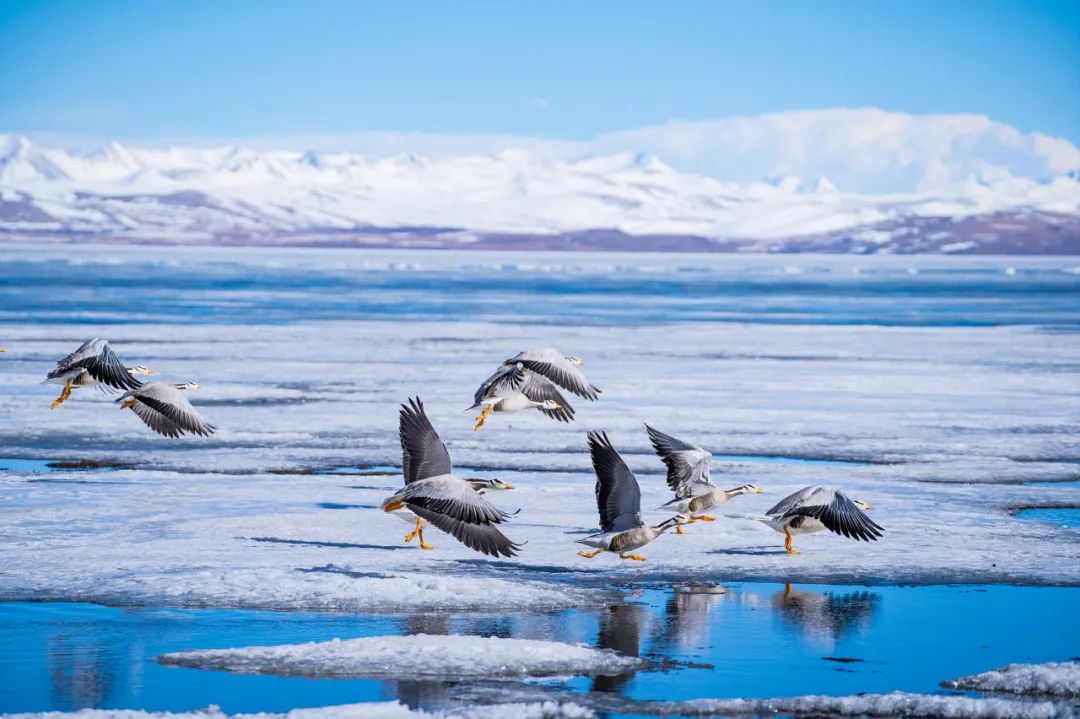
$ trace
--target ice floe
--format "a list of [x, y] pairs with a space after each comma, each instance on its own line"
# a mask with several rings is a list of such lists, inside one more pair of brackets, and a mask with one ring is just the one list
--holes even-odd
[[398, 702], [379, 702], [297, 709], [286, 712], [227, 713], [215, 706], [188, 712], [166, 712], [114, 709], [87, 709], [71, 712], [54, 712], [24, 713], [1, 715], [6, 719], [500, 719], [507, 716], [516, 719], [591, 719], [596, 715], [591, 710], [572, 703], [546, 701], [534, 703], [499, 704], [484, 706], [464, 706], [450, 710], [430, 712], [411, 709]]
[[192, 650], [161, 655], [157, 660], [165, 664], [238, 673], [310, 676], [314, 677], [407, 676], [503, 679], [536, 676], [611, 675], [641, 667], [642, 660], [609, 650], [551, 641], [474, 636], [415, 635], [381, 636], [290, 645], [262, 646], [215, 650]]
[[813, 695], [771, 699], [704, 699], [681, 702], [647, 702], [636, 704], [634, 712], [661, 715], [702, 716], [752, 716], [781, 714], [807, 716], [936, 718], [941, 719], [1063, 719], [1074, 716], [1070, 706], [1052, 702], [1024, 702], [1011, 700], [893, 692], [885, 694], [846, 696]]
[[1080, 697], [1080, 662], [1053, 662], [1040, 664], [1011, 664], [1002, 668], [963, 677], [942, 683], [944, 687], [972, 690], [982, 692], [996, 692], [1014, 694], [1025, 694], [1064, 697]]

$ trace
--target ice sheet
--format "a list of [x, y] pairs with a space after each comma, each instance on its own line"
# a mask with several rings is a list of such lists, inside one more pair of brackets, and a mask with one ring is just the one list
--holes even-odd
[[383, 636], [279, 646], [186, 651], [162, 655], [157, 659], [165, 664], [205, 669], [216, 669], [239, 673], [315, 676], [431, 676], [497, 679], [561, 675], [610, 675], [634, 669], [643, 664], [639, 658], [622, 656], [616, 652], [560, 642], [476, 636], [415, 634], [407, 636]]
[[942, 684], [947, 687], [972, 690], [982, 692], [997, 692], [1013, 694], [1026, 694], [1068, 697], [1080, 697], [1080, 662], [1057, 662], [1040, 664], [1011, 664], [1002, 668], [959, 678]]
[[[800, 258], [711, 261], [701, 268], [655, 257], [656, 273], [618, 258], [537, 257], [531, 270], [505, 255], [503, 270], [491, 256], [301, 252], [249, 254], [207, 250], [205, 257], [159, 249], [124, 249], [67, 266], [54, 254], [9, 251], [11, 278], [42, 277], [4, 295], [8, 314], [31, 311], [33, 321], [10, 321], [2, 328], [0, 442], [7, 456], [113, 462], [122, 468], [96, 472], [0, 473], [0, 597], [188, 605], [398, 611], [432, 608], [546, 609], [604, 601], [614, 583], [631, 580], [759, 579], [799, 582], [999, 582], [1076, 584], [1080, 553], [1076, 530], [1013, 517], [1016, 507], [1076, 504], [1075, 486], [1029, 486], [1023, 482], [1078, 479], [1080, 344], [1061, 303], [1075, 277], [1053, 269], [1055, 260], [1030, 261], [1011, 282], [1036, 277], [1020, 294], [959, 277], [1005, 278], [1003, 260], [981, 259], [964, 266], [909, 260], [918, 280], [901, 294], [891, 279], [845, 312], [811, 317], [808, 324], [776, 323], [775, 304], [793, 292], [792, 309], [814, 310], [817, 284], [782, 278], [822, 275], [839, 284], [851, 262]], [[669, 495], [644, 431], [644, 421], [715, 452], [713, 476], [722, 487], [754, 482], [767, 493], [739, 498], [722, 508], [720, 522], [692, 525], [689, 537], [666, 535], [641, 550], [646, 563], [578, 558], [574, 541], [598, 524], [584, 430], [605, 428], [641, 481], [645, 517], [658, 523]], [[398, 467], [397, 406], [411, 395], [421, 395], [456, 464], [515, 484], [492, 501], [519, 514], [506, 524], [505, 534], [528, 545], [514, 561], [490, 561], [432, 529], [432, 553], [402, 542], [407, 526], [376, 508], [400, 483], [399, 476], [322, 474], [337, 467]], [[48, 409], [57, 389], [37, 384], [58, 358], [92, 335], [110, 337], [124, 361], [148, 364], [164, 379], [202, 381], [191, 400], [220, 431], [213, 438], [164, 441], [95, 391], [81, 390], [57, 411]], [[532, 413], [493, 417], [480, 433], [463, 411], [477, 386], [504, 357], [536, 345], [552, 345], [587, 359], [587, 376], [605, 391], [597, 403], [572, 400], [579, 418], [567, 426]], [[797, 538], [800, 557], [782, 553], [782, 536], [751, 519], [788, 493], [816, 482], [830, 484], [875, 505], [874, 519], [887, 529], [881, 542], [860, 544], [826, 533]], [[940, 324], [958, 316], [938, 308], [910, 326], [866, 323], [883, 304], [922, 306], [955, 284], [992, 297], [977, 323]], [[744, 282], [737, 302], [755, 308], [733, 322], [694, 309], [732, 283]], [[358, 290], [322, 282], [368, 272], [391, 284], [363, 295], [382, 304], [349, 311]], [[671, 271], [698, 283], [665, 296], [645, 294]], [[900, 259], [862, 264], [862, 277], [908, 275]], [[481, 295], [501, 309], [429, 317]], [[86, 273], [94, 276], [93, 313], [68, 302], [85, 292]], [[587, 293], [590, 285], [632, 276], [612, 295]], [[1019, 305], [1048, 324], [1013, 323]], [[582, 272], [577, 286], [542, 280], [546, 271], [561, 279]], [[306, 306], [316, 296], [345, 305]], [[496, 284], [500, 294], [468, 290]], [[612, 314], [592, 315], [603, 302]]]

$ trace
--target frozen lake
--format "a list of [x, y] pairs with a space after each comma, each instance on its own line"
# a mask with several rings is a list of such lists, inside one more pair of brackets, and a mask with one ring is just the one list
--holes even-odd
[[[619, 614], [617, 638], [658, 656], [725, 667], [723, 673], [682, 665], [668, 672], [646, 669], [615, 683], [616, 695], [655, 700], [666, 687], [700, 686], [693, 698], [935, 690], [938, 681], [1012, 662], [1066, 660], [1077, 655], [1080, 632], [1068, 614], [1080, 576], [1080, 269], [1075, 258], [735, 256], [419, 252], [8, 245], [0, 250], [0, 481], [0, 594], [3, 624], [31, 655], [19, 685], [36, 686], [34, 703], [0, 706], [3, 711], [74, 707], [47, 680], [49, 623], [83, 627], [75, 635], [107, 647], [109, 672], [127, 677], [80, 705], [191, 709], [213, 702], [230, 711], [289, 707], [394, 698], [427, 707], [387, 681], [286, 679], [160, 667], [155, 652], [402, 633], [426, 620], [442, 631], [551, 638], [594, 645]], [[713, 477], [725, 488], [752, 482], [766, 491], [725, 504], [719, 521], [647, 545], [644, 563], [579, 558], [573, 542], [597, 523], [584, 430], [605, 429], [640, 478], [647, 519], [668, 496], [643, 421], [713, 451]], [[407, 526], [375, 509], [400, 484], [397, 404], [419, 394], [462, 473], [503, 478], [517, 487], [494, 498], [504, 509], [520, 509], [505, 534], [528, 545], [513, 561], [490, 561], [432, 530], [433, 553], [402, 543]], [[94, 335], [109, 338], [126, 363], [151, 365], [162, 380], [202, 382], [192, 401], [220, 431], [213, 438], [172, 441], [160, 438], [95, 390], [80, 390], [58, 410], [49, 410], [58, 388], [38, 385], [55, 361]], [[526, 347], [547, 345], [584, 358], [589, 379], [604, 390], [599, 402], [573, 401], [578, 421], [563, 425], [532, 413], [493, 417], [481, 432], [472, 432], [471, 393], [499, 361]], [[872, 504], [886, 537], [869, 546], [824, 533], [797, 539], [800, 556], [787, 556], [780, 536], [752, 519], [788, 493], [813, 482], [834, 485]], [[973, 618], [968, 641], [908, 670], [898, 628], [922, 621], [917, 637], [939, 638], [947, 616]], [[974, 646], [980, 627], [1032, 609], [1056, 628], [1053, 641], [1032, 631]], [[687, 584], [722, 585], [728, 592], [685, 600], [705, 630], [687, 644], [669, 617]], [[840, 611], [842, 618], [794, 620], [776, 597], [789, 581], [810, 597], [798, 614]], [[838, 647], [827, 650], [801, 627], [822, 620]], [[568, 680], [553, 691], [580, 695], [601, 678]], [[241, 687], [250, 682], [265, 705], [243, 704]], [[756, 671], [740, 676], [735, 662], [752, 655]], [[127, 609], [17, 601], [98, 602]], [[821, 660], [836, 653], [868, 660], [864, 664]], [[792, 654], [753, 653], [759, 640]], [[118, 651], [100, 633], [140, 649]], [[475, 686], [477, 702], [494, 700]]]

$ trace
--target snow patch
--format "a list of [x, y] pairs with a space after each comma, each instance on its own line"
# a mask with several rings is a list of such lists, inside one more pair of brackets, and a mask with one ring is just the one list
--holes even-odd
[[388, 676], [463, 677], [498, 679], [534, 676], [611, 675], [637, 668], [643, 663], [640, 659], [621, 655], [613, 651], [557, 642], [493, 637], [418, 634], [406, 636], [384, 636], [299, 644], [214, 650], [192, 650], [161, 655], [157, 660], [164, 664], [204, 669], [217, 669], [236, 673], [320, 677]]
[[645, 703], [634, 707], [635, 712], [664, 715], [703, 716], [719, 715], [728, 716], [785, 714], [799, 716], [876, 717], [890, 717], [952, 719], [1065, 719], [1074, 715], [1070, 706], [1052, 702], [1026, 702], [1002, 699], [931, 695], [900, 692], [892, 692], [887, 694], [846, 696], [809, 695], [797, 697], [769, 699], [705, 699], [680, 702], [663, 702]]
[[596, 715], [590, 710], [575, 704], [547, 701], [543, 702], [503, 704], [469, 707], [437, 712], [413, 710], [397, 702], [375, 702], [314, 708], [296, 709], [283, 713], [268, 712], [227, 714], [215, 706], [188, 712], [155, 712], [136, 710], [102, 709], [85, 709], [73, 712], [55, 712], [25, 713], [4, 715], [6, 719], [494, 719], [511, 716], [517, 719], [590, 719]]
[[941, 684], [948, 688], [966, 689], [983, 692], [997, 692], [1015, 694], [1027, 694], [1062, 697], [1080, 697], [1080, 662], [1041, 663], [1039, 664], [1011, 664], [1006, 667], [960, 678]]

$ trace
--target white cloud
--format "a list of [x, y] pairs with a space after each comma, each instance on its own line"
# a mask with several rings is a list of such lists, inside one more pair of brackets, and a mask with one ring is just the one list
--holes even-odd
[[534, 96], [527, 99], [528, 104], [533, 107], [540, 110], [547, 110], [549, 107], [549, 98], [538, 96]]

